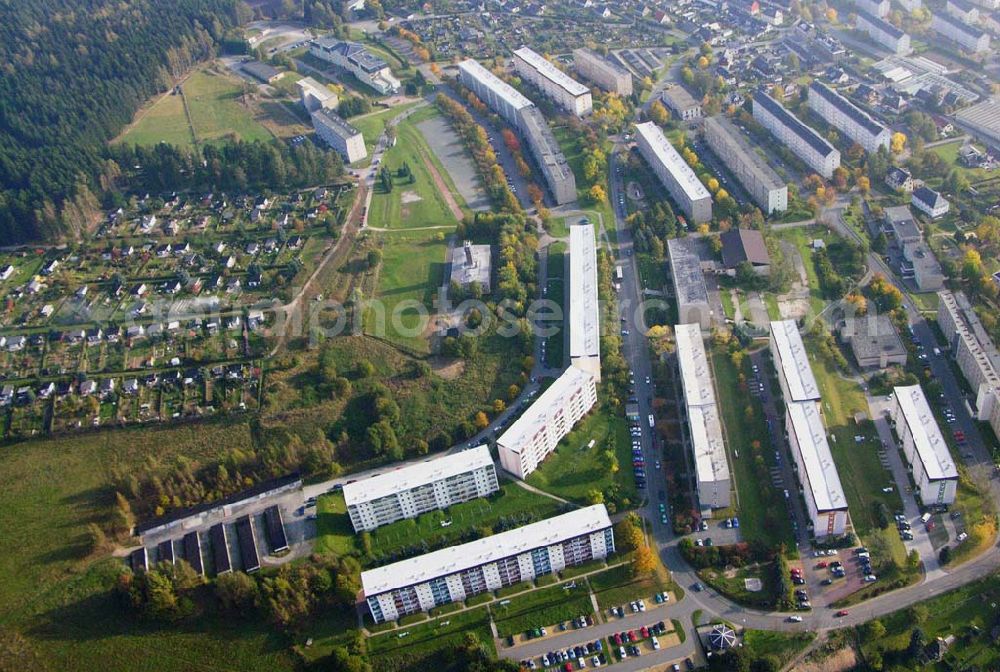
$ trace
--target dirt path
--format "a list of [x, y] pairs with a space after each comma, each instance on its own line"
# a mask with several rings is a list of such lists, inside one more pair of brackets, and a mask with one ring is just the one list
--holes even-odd
[[457, 221], [462, 221], [464, 214], [447, 185], [433, 163], [422, 148], [418, 148], [422, 160], [426, 168], [434, 181], [436, 187], [445, 200], [451, 212]]

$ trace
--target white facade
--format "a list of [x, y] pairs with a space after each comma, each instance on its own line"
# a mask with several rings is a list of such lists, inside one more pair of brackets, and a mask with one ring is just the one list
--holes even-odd
[[769, 343], [783, 396], [786, 402], [817, 401], [821, 398], [801, 335], [794, 320], [771, 321]]
[[826, 179], [831, 178], [834, 170], [840, 166], [840, 153], [831, 144], [785, 109], [781, 104], [762, 91], [758, 91], [753, 98], [753, 117], [813, 170]]
[[695, 247], [698, 243], [697, 239], [681, 238], [672, 238], [666, 241], [672, 281], [678, 308], [678, 318], [681, 323], [697, 323], [704, 329], [708, 329], [712, 322], [712, 311], [709, 304], [707, 288], [698, 253]]
[[338, 104], [338, 96], [320, 83], [310, 77], [305, 77], [297, 82], [300, 93], [300, 99], [302, 104], [306, 111], [311, 113], [318, 110], [332, 110], [336, 108]]
[[817, 538], [843, 535], [847, 530], [849, 519], [848, 505], [830, 449], [821, 417], [819, 403], [815, 401], [792, 402], [786, 400], [786, 431], [809, 515]]
[[967, 51], [977, 53], [988, 51], [990, 46], [990, 37], [988, 33], [974, 26], [968, 25], [959, 19], [947, 14], [935, 13], [932, 18], [931, 28], [940, 34], [954, 42]]
[[334, 64], [351, 72], [357, 79], [383, 95], [387, 95], [397, 92], [401, 86], [400, 81], [394, 77], [388, 65], [384, 60], [357, 43], [343, 41], [328, 37], [310, 41], [310, 53], [318, 58]]
[[953, 503], [957, 494], [958, 473], [948, 447], [920, 386], [895, 387], [892, 413], [895, 429], [924, 506], [949, 505]]
[[731, 501], [731, 479], [715, 392], [700, 325], [696, 324], [677, 324], [674, 329], [677, 346], [678, 367], [680, 372], [697, 479], [698, 497], [702, 509], [714, 509], [730, 507]]
[[890, 0], [855, 0], [855, 4], [857, 8], [870, 14], [882, 18], [887, 17], [890, 11]]
[[569, 366], [497, 440], [500, 461], [503, 468], [518, 478], [523, 479], [533, 472], [544, 459], [586, 414], [593, 408], [597, 400], [595, 377], [579, 368]]
[[579, 74], [598, 85], [602, 89], [621, 96], [630, 96], [633, 92], [632, 74], [625, 69], [602, 57], [589, 49], [581, 48], [573, 50], [574, 66]]
[[470, 89], [489, 107], [495, 111], [510, 124], [517, 128], [521, 125], [517, 113], [522, 109], [533, 106], [532, 102], [510, 85], [495, 75], [475, 60], [469, 59], [459, 63], [459, 78], [463, 85]]
[[613, 528], [605, 506], [601, 503], [471, 542], [446, 548], [406, 560], [363, 572], [361, 578], [363, 593], [374, 621], [380, 623], [396, 619], [401, 616], [422, 611], [548, 574], [595, 559], [603, 559], [615, 552]]
[[948, 14], [966, 23], [973, 24], [979, 22], [980, 16], [979, 9], [975, 5], [964, 0], [947, 0], [945, 8]]
[[593, 225], [589, 224], [575, 224], [570, 227], [570, 240], [568, 318], [570, 359], [571, 365], [589, 373], [599, 381], [601, 376], [599, 306], [598, 305], [596, 241]]
[[870, 153], [876, 153], [881, 147], [889, 152], [891, 135], [890, 130], [842, 96], [818, 81], [810, 83], [808, 91], [808, 103], [810, 108], [831, 125], [838, 129]]
[[532, 84], [566, 111], [579, 117], [592, 113], [592, 96], [589, 88], [573, 79], [541, 55], [526, 46], [515, 51], [513, 60], [515, 69], [519, 76]]
[[671, 85], [664, 89], [661, 95], [661, 99], [668, 109], [679, 119], [683, 121], [688, 121], [700, 118], [703, 116], [702, 104], [697, 100], [685, 89], [679, 85]]
[[670, 143], [656, 124], [652, 122], [645, 122], [636, 125], [636, 141], [641, 153], [683, 212], [695, 223], [709, 222], [712, 218], [712, 197], [691, 168]]
[[374, 529], [403, 519], [414, 518], [426, 512], [444, 509], [455, 504], [487, 496], [498, 491], [499, 487], [494, 464], [487, 446], [483, 446], [419, 463], [344, 486], [345, 503], [355, 532]]
[[911, 51], [910, 36], [886, 21], [861, 10], [856, 13], [857, 18], [856, 23], [857, 30], [865, 32], [872, 41], [893, 53], [897, 55], [908, 55]]
[[720, 115], [707, 118], [704, 124], [705, 137], [708, 144], [716, 155], [735, 176], [765, 214], [787, 211], [787, 186], [762, 157], [758, 156], [755, 150], [737, 128], [725, 117]]
[[311, 116], [314, 128], [319, 138], [340, 153], [346, 163], [353, 163], [364, 159], [367, 155], [367, 151], [362, 133], [331, 111], [317, 110]]

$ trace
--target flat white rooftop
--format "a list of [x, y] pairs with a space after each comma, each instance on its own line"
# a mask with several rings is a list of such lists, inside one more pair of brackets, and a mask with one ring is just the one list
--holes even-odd
[[795, 402], [807, 400], [819, 400], [820, 396], [817, 384], [809, 362], [806, 350], [797, 326], [795, 320], [771, 321], [771, 332], [778, 351], [783, 374], [787, 382], [791, 399], [787, 400]]
[[682, 381], [685, 402], [690, 406], [714, 405], [716, 401], [711, 375], [706, 352], [699, 323], [675, 325], [676, 350]]
[[493, 464], [488, 446], [486, 444], [454, 454], [430, 459], [386, 473], [344, 485], [343, 492], [346, 505], [354, 505], [379, 499], [446, 478], [465, 473]]
[[663, 165], [680, 185], [688, 199], [695, 201], [706, 198], [710, 198], [710, 194], [691, 168], [670, 143], [658, 126], [652, 122], [645, 122], [636, 125], [637, 132], [643, 137], [652, 150], [658, 162]]
[[590, 92], [589, 88], [573, 79], [541, 55], [527, 47], [522, 47], [514, 51], [514, 54], [520, 58], [551, 82], [573, 96], [581, 96]]
[[499, 78], [478, 62], [472, 59], [468, 59], [458, 64], [459, 69], [465, 71], [500, 98], [515, 108], [519, 109], [533, 105], [531, 101], [506, 82]]
[[582, 386], [587, 378], [594, 378], [591, 374], [572, 366], [566, 369], [523, 413], [497, 440], [497, 443], [514, 452], [518, 452], [533, 439], [567, 401], [568, 397], [576, 390]]
[[573, 224], [570, 228], [569, 291], [569, 318], [568, 323], [570, 342], [570, 357], [600, 356], [600, 339], [597, 281], [597, 266], [595, 235], [592, 224]]
[[692, 445], [696, 464], [696, 470], [699, 481], [724, 481], [730, 479], [730, 473], [724, 444], [722, 426], [718, 410], [714, 404], [709, 406], [689, 406], [688, 412], [691, 428]]
[[811, 492], [817, 511], [846, 510], [848, 506], [838, 472], [834, 463], [817, 402], [812, 401], [786, 403], [786, 408], [800, 452], [805, 474], [800, 474], [800, 478], [804, 477], [805, 485]]
[[594, 532], [610, 527], [611, 522], [604, 504], [597, 504], [468, 543], [454, 546], [371, 570], [363, 572], [361, 576], [362, 587], [365, 595], [370, 596], [428, 581], [434, 578], [451, 574]]
[[942, 435], [920, 385], [895, 387], [894, 392], [897, 398], [901, 411], [913, 437], [915, 449], [929, 480], [957, 479], [958, 475], [948, 447]]

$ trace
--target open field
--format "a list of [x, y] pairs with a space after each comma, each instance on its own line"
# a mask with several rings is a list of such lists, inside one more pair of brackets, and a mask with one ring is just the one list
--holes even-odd
[[178, 94], [169, 94], [157, 100], [139, 112], [142, 116], [121, 139], [121, 142], [144, 146], [155, 145], [161, 142], [185, 148], [193, 148], [194, 138], [184, 108], [183, 97]]
[[382, 133], [386, 124], [403, 112], [412, 107], [417, 103], [396, 106], [388, 109], [379, 109], [363, 115], [349, 118], [348, 122], [363, 134], [366, 146], [371, 147]]
[[779, 667], [784, 666], [801, 650], [810, 644], [815, 638], [815, 633], [806, 632], [802, 633], [787, 633], [757, 630], [747, 630], [744, 634], [744, 645], [751, 659], [757, 660], [765, 656], [775, 656], [779, 662]]

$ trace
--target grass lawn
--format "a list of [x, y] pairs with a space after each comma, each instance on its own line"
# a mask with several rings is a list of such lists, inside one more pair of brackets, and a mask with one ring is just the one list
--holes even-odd
[[779, 660], [779, 668], [786, 664], [800, 651], [810, 644], [815, 638], [815, 633], [807, 632], [795, 633], [755, 630], [746, 630], [743, 641], [746, 652], [752, 660], [758, 660], [765, 656], [773, 655]]
[[554, 217], [549, 220], [548, 233], [555, 238], [567, 238], [569, 235], [569, 228], [565, 218], [558, 218]]
[[[759, 442], [762, 447], [770, 446], [763, 410], [759, 402], [748, 394], [748, 388], [739, 382], [739, 374], [730, 357], [716, 347], [711, 351], [718, 405], [724, 425], [730, 466], [738, 496], [738, 504], [742, 536], [746, 541], [760, 540], [773, 547], [782, 541], [790, 548], [795, 548], [788, 517], [778, 499], [777, 491], [767, 483], [762, 483], [754, 469], [754, 442]], [[775, 466], [773, 450], [760, 449], [768, 467]], [[744, 358], [744, 377], [749, 378], [750, 359]], [[752, 415], [748, 417], [745, 411], [749, 400]], [[734, 458], [737, 451], [741, 458]]]
[[658, 290], [662, 289], [666, 281], [665, 262], [655, 260], [652, 255], [643, 253], [637, 255], [638, 267], [640, 278], [643, 288]]
[[[995, 174], [980, 168], [972, 169], [967, 168], [961, 165], [958, 160], [958, 153], [963, 144], [963, 140], [955, 140], [955, 141], [935, 146], [926, 150], [936, 154], [950, 167], [965, 175], [969, 182], [973, 184], [994, 176]], [[977, 145], [980, 150], [984, 150], [981, 145]], [[938, 180], [938, 187], [941, 181]]]
[[826, 305], [826, 301], [823, 297], [813, 260], [811, 242], [818, 237], [828, 241], [834, 238], [824, 228], [814, 226], [785, 229], [775, 232], [780, 238], [793, 243], [800, 254], [809, 282], [809, 298], [811, 314], [815, 315], [820, 313]]
[[762, 295], [765, 303], [769, 318], [772, 320], [780, 320], [781, 318], [780, 309], [775, 295], [770, 292], [764, 292]]
[[510, 598], [508, 604], [495, 606], [492, 610], [499, 635], [503, 637], [520, 633], [535, 627], [548, 627], [573, 618], [594, 613], [586, 581], [572, 581], [541, 589]]
[[489, 616], [486, 609], [480, 608], [403, 628], [372, 637], [368, 641], [369, 660], [375, 670], [418, 669], [420, 661], [440, 651], [460, 644], [467, 633], [475, 633], [484, 647], [494, 655], [496, 654], [489, 625]]
[[[711, 568], [698, 571], [699, 575], [706, 584], [716, 589], [723, 595], [744, 606], [765, 609], [773, 609], [775, 602], [775, 594], [781, 589], [774, 585], [773, 574], [773, 562], [742, 567], [735, 570], [731, 573]], [[762, 582], [763, 586], [762, 590], [754, 592], [747, 590], [745, 580], [749, 578], [756, 578]]]
[[[502, 484], [501, 492], [489, 498], [475, 500], [450, 507], [447, 511], [435, 511], [424, 514], [415, 519], [401, 520], [370, 532], [372, 555], [388, 562], [405, 549], [418, 550], [421, 554], [429, 550], [460, 543], [469, 532], [485, 527], [492, 527], [505, 519], [544, 519], [558, 514], [564, 506], [553, 499], [529, 491], [513, 483]], [[318, 529], [317, 550], [342, 554], [358, 549], [343, 502], [343, 494], [337, 493], [323, 498], [318, 502]], [[452, 525], [441, 527], [442, 521], [451, 521]]]
[[[634, 497], [635, 490], [633, 473], [631, 467], [631, 451], [626, 419], [616, 411], [602, 406], [596, 409], [562, 440], [557, 448], [527, 480], [529, 484], [580, 504], [588, 504], [588, 494], [592, 489], [603, 491], [615, 483], [620, 486], [623, 496]], [[604, 452], [609, 449], [615, 451], [619, 466], [618, 474], [612, 474], [605, 463]], [[592, 439], [594, 443], [593, 448], [587, 448]]]
[[144, 146], [159, 144], [163, 142], [187, 149], [193, 148], [194, 140], [184, 109], [182, 96], [172, 94], [160, 98], [150, 106], [140, 111], [141, 117], [121, 138], [120, 142]]
[[[614, 215], [610, 202], [606, 200], [599, 204], [592, 204], [587, 195], [589, 187], [583, 178], [584, 145], [581, 137], [574, 136], [569, 126], [558, 126], [552, 129], [553, 133], [573, 172], [578, 186], [578, 199], [581, 206], [585, 205], [600, 214], [612, 243], [616, 242], [615, 237]], [[610, 194], [607, 184], [607, 175], [604, 175], [600, 183], [606, 193]], [[610, 142], [605, 142], [603, 148], [606, 155], [610, 157]], [[592, 221], [596, 229], [601, 225], [600, 218], [594, 217]], [[540, 183], [542, 178], [533, 175], [534, 180]]]
[[[647, 600], [655, 593], [667, 590], [675, 591], [676, 587], [669, 580], [665, 571], [659, 571], [649, 576], [643, 577], [634, 577], [630, 561], [624, 563], [588, 577], [588, 581], [601, 609], [605, 609], [615, 606], [621, 605], [640, 598]], [[677, 600], [681, 597], [678, 593]]]
[[385, 124], [417, 103], [410, 103], [385, 109], [381, 109], [359, 116], [348, 118], [349, 123], [362, 133], [367, 147], [372, 147], [383, 131]]
[[735, 319], [735, 307], [733, 303], [731, 293], [725, 288], [720, 288], [720, 297], [725, 317], [731, 319]]
[[566, 327], [567, 308], [565, 274], [566, 254], [565, 245], [558, 247], [554, 244], [549, 247], [547, 266], [547, 289], [546, 298], [558, 304], [561, 314], [564, 318], [562, 324], [557, 332], [546, 338], [546, 352], [545, 357], [549, 366], [559, 367], [563, 365], [566, 341], [568, 334]]
[[[385, 192], [377, 178], [369, 214], [370, 226], [389, 229], [399, 229], [433, 227], [453, 227], [457, 222], [443, 196], [439, 191], [424, 161], [424, 157], [432, 157], [433, 153], [427, 146], [424, 138], [409, 119], [396, 126], [398, 142], [384, 154], [383, 165], [393, 173], [394, 188], [389, 192]], [[408, 165], [413, 175], [413, 182], [404, 177], [396, 177], [395, 173], [404, 163]], [[457, 203], [462, 204], [461, 197], [456, 195]]]
[[[444, 279], [447, 245], [442, 236], [432, 231], [387, 233], [384, 238], [383, 259], [380, 269], [377, 290], [374, 298], [378, 301], [365, 314], [365, 332], [397, 342], [421, 352], [430, 352], [427, 332], [429, 316], [434, 307], [433, 300]], [[424, 306], [423, 315], [419, 311], [417, 304]]]

